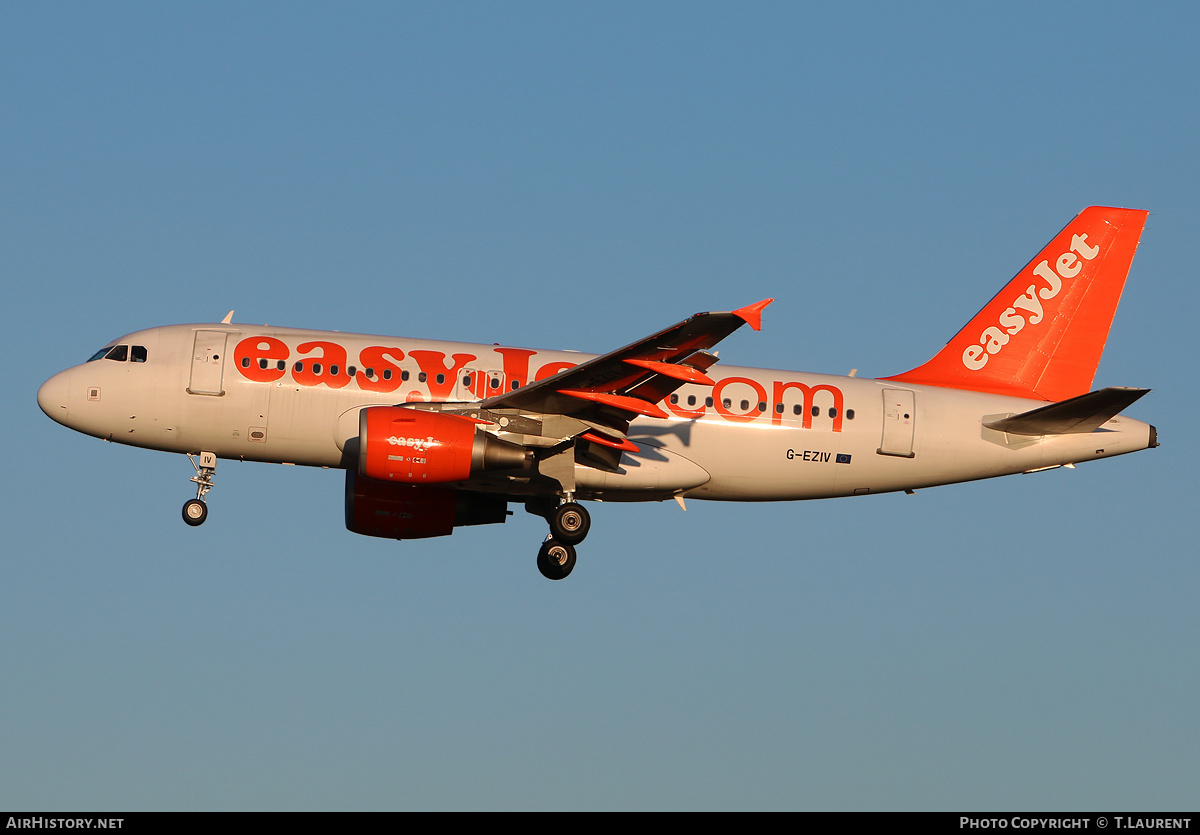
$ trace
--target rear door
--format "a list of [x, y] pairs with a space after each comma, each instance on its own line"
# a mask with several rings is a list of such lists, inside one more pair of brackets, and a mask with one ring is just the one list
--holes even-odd
[[878, 454], [914, 458], [913, 445], [915, 418], [915, 398], [913, 390], [884, 389], [882, 394], [884, 399], [883, 422], [881, 445]]

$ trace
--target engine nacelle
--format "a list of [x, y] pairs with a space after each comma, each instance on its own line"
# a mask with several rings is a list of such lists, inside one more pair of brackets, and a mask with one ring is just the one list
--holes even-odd
[[362, 409], [359, 416], [359, 474], [375, 480], [398, 483], [424, 485], [459, 482], [485, 471], [523, 469], [532, 461], [532, 452], [520, 445], [498, 439], [481, 430], [472, 420], [454, 415], [408, 408], [380, 406]]
[[507, 501], [501, 496], [463, 491], [451, 486], [422, 486], [384, 482], [362, 477], [353, 470], [346, 470], [345, 518], [347, 530], [360, 534], [395, 539], [413, 539], [449, 535], [455, 526], [502, 523], [507, 519]]

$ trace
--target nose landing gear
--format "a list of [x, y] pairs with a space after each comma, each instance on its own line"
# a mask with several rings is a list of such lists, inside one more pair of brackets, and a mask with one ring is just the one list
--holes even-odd
[[182, 512], [183, 519], [189, 526], [199, 526], [206, 520], [208, 511], [205, 502], [197, 499], [192, 499], [185, 502]]
[[197, 484], [197, 494], [195, 499], [191, 499], [185, 502], [182, 511], [183, 520], [190, 526], [199, 526], [206, 520], [208, 513], [205, 497], [207, 493], [214, 485], [213, 478], [216, 472], [217, 462], [215, 453], [202, 451], [199, 455], [199, 463], [191, 452], [186, 454], [198, 474], [189, 480]]

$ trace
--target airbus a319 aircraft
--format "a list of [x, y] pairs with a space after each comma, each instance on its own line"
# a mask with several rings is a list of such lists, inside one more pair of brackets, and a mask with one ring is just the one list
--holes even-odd
[[186, 524], [202, 525], [219, 458], [345, 469], [345, 524], [352, 532], [401, 540], [446, 535], [458, 526], [505, 522], [511, 501], [546, 519], [550, 530], [537, 555], [538, 568], [551, 580], [568, 576], [591, 523], [582, 501], [771, 501], [866, 495], [1056, 468], [1158, 446], [1155, 427], [1119, 414], [1149, 389], [1117, 387], [1090, 389], [1147, 215], [1145, 211], [1092, 206], [1078, 215], [930, 361], [903, 374], [875, 379], [718, 365], [711, 348], [745, 323], [758, 330], [767, 299], [731, 312], [703, 313], [604, 355], [234, 324], [231, 311], [220, 323], [157, 327], [121, 337], [43, 384], [37, 398], [44, 413], [65, 426], [110, 441], [189, 455], [195, 470], [196, 496], [182, 507]]

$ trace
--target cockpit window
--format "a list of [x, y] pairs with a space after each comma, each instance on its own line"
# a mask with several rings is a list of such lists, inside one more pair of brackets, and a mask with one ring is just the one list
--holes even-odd
[[110, 350], [104, 357], [106, 359], [122, 362], [126, 361], [128, 358], [128, 345], [117, 345]]
[[90, 362], [104, 358], [112, 348], [111, 344], [105, 346], [91, 356], [86, 362]]
[[133, 345], [131, 352], [131, 361], [137, 363], [143, 363], [147, 361], [147, 350], [145, 346]]

